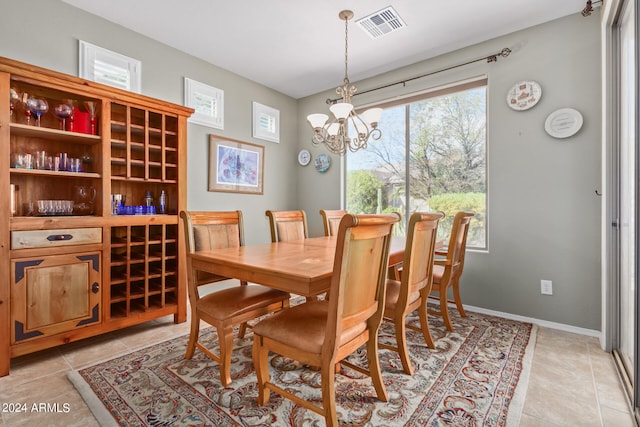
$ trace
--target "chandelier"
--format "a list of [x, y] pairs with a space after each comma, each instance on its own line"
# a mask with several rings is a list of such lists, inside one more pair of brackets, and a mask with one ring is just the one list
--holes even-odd
[[335, 102], [328, 108], [332, 114], [331, 120], [327, 114], [318, 113], [308, 115], [307, 119], [313, 130], [312, 142], [317, 145], [325, 144], [328, 150], [336, 154], [343, 155], [347, 150], [354, 152], [366, 147], [369, 140], [379, 140], [382, 132], [378, 128], [378, 123], [382, 112], [382, 108], [371, 108], [359, 115], [354, 109], [351, 98], [357, 91], [357, 87], [351, 84], [348, 77], [348, 22], [353, 16], [353, 12], [349, 10], [344, 10], [339, 13], [339, 18], [345, 21], [345, 74], [342, 87], [336, 87], [336, 93], [342, 98], [342, 102]]

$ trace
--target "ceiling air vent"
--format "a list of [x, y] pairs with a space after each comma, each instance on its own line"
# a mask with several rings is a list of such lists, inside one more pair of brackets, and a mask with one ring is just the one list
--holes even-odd
[[390, 5], [389, 7], [373, 13], [356, 21], [367, 34], [374, 39], [390, 33], [405, 27], [407, 26], [395, 10]]

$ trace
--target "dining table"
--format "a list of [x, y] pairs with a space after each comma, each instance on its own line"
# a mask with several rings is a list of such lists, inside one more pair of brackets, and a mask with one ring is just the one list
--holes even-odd
[[[329, 290], [332, 277], [337, 238], [333, 236], [326, 236], [263, 244], [256, 244], [237, 247], [198, 251], [188, 255], [193, 269], [259, 284], [294, 294], [309, 297], [317, 295]], [[405, 236], [392, 236], [389, 253], [389, 266], [393, 267], [402, 263], [405, 249]]]

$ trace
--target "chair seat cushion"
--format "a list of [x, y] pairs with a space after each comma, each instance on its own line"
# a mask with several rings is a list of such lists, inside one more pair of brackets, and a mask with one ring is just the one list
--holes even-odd
[[198, 301], [197, 306], [198, 310], [204, 311], [216, 319], [222, 321], [243, 313], [291, 298], [288, 293], [262, 286], [256, 285], [248, 285], [246, 286], [238, 286], [214, 292], [204, 296]]
[[[320, 354], [325, 337], [329, 304], [328, 300], [310, 301], [279, 312], [262, 320], [253, 327], [254, 334], [260, 335], [304, 351]], [[348, 342], [357, 336], [364, 330], [366, 325], [362, 324], [343, 331], [340, 340], [340, 345]]]
[[401, 282], [396, 280], [387, 279], [386, 283], [385, 294], [385, 313], [390, 312], [395, 312], [400, 293], [401, 287]]
[[433, 284], [435, 285], [440, 283], [443, 277], [445, 271], [445, 267], [442, 265], [434, 265], [433, 268]]
[[[385, 316], [391, 313], [395, 313], [396, 311], [401, 289], [401, 282], [396, 280], [391, 279], [387, 279], [386, 283], [385, 294]], [[420, 292], [415, 292], [409, 296], [409, 305], [420, 298]]]

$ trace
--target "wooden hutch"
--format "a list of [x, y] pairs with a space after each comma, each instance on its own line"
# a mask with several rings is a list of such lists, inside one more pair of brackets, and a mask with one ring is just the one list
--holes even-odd
[[[176, 323], [186, 321], [186, 273], [182, 227], [178, 217], [179, 211], [186, 208], [186, 165], [187, 119], [193, 113], [192, 109], [4, 58], [0, 58], [0, 120], [0, 377], [9, 374], [11, 358], [172, 314]], [[153, 196], [156, 213], [147, 207], [113, 210], [112, 194], [124, 195], [125, 205], [141, 207], [148, 191]], [[50, 107], [38, 122], [26, 102], [30, 98], [45, 99]], [[55, 114], [55, 108], [64, 103], [73, 105], [74, 116], [64, 121]], [[167, 197], [167, 212], [160, 215], [158, 201], [163, 190]]]

